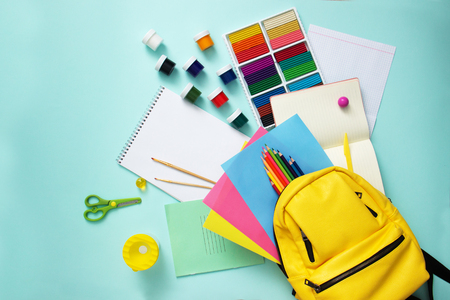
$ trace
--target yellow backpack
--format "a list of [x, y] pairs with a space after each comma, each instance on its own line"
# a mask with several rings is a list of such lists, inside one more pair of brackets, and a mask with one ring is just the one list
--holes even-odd
[[382, 300], [405, 299], [417, 290], [429, 277], [426, 267], [423, 253], [409, 226], [387, 197], [373, 187], [360, 176], [340, 167], [331, 167], [323, 170], [299, 177], [293, 181], [284, 189], [277, 202], [274, 215], [274, 232], [282, 263], [281, 267], [295, 291], [295, 297], [302, 300], [319, 299], [359, 299]]

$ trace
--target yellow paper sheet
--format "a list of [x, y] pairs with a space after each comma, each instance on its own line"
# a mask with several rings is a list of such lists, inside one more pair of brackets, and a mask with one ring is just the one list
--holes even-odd
[[212, 210], [211, 210], [203, 226], [204, 227], [229, 240], [262, 256], [279, 264], [280, 262], [272, 256], [266, 251], [246, 236], [236, 228], [218, 214]]

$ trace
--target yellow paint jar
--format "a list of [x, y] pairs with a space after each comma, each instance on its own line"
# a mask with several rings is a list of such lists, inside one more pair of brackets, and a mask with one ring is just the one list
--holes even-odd
[[208, 48], [212, 47], [214, 44], [213, 40], [211, 39], [210, 34], [208, 30], [205, 30], [201, 32], [194, 36], [194, 40], [198, 45], [200, 47], [201, 51], [203, 51]]
[[128, 239], [124, 245], [123, 250], [123, 258], [126, 263], [132, 270], [136, 272], [145, 270], [151, 268], [156, 262], [158, 258], [159, 254], [159, 248], [157, 240], [150, 236], [146, 234], [137, 234], [132, 236]]

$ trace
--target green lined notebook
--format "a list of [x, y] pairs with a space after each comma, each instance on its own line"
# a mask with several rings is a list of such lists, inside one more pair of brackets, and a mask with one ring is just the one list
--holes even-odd
[[203, 225], [211, 209], [203, 203], [202, 200], [196, 200], [185, 202], [165, 205], [166, 216], [167, 220], [176, 276], [177, 277], [221, 270], [255, 265], [264, 263], [264, 258], [222, 237], [203, 227]]

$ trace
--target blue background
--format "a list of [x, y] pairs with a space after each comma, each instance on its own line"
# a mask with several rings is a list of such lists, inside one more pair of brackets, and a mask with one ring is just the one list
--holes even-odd
[[[268, 260], [264, 265], [179, 278], [175, 276], [163, 205], [176, 201], [151, 185], [144, 193], [135, 186], [137, 176], [117, 165], [115, 159], [159, 86], [163, 84], [179, 94], [188, 82], [193, 82], [203, 93], [197, 104], [224, 121], [237, 107], [241, 108], [251, 121], [241, 130], [250, 136], [257, 128], [239, 83], [235, 82], [224, 88], [231, 101], [218, 110], [205, 97], [218, 86], [223, 86], [214, 72], [231, 61], [222, 38], [223, 34], [293, 7], [297, 8], [305, 29], [313, 24], [397, 47], [372, 139], [377, 154], [386, 192], [411, 226], [422, 247], [450, 267], [449, 147], [450, 143], [450, 61], [447, 54], [450, 44], [450, 1], [372, 1], [366, 0], [344, 1], [194, 1], [29, 1], [18, 0], [0, 2], [0, 271], [0, 299], [292, 299], [290, 286], [276, 265]], [[160, 239], [162, 253], [154, 268], [135, 274], [122, 260], [122, 247], [129, 236], [147, 231]], [[82, 216], [85, 196], [94, 193], [108, 199], [141, 196], [143, 201], [140, 205], [110, 212], [105, 219], [96, 223], [87, 222]], [[180, 68], [193, 54], [205, 65], [205, 73], [194, 79]], [[176, 70], [169, 78], [153, 69], [161, 53], [178, 63]], [[164, 40], [164, 44], [155, 52], [141, 43], [142, 36], [152, 27]], [[216, 44], [212, 49], [201, 52], [192, 37], [207, 28]], [[450, 286], [437, 279], [435, 283], [435, 299], [448, 299]], [[421, 288], [416, 295], [426, 300], [425, 289]]]

